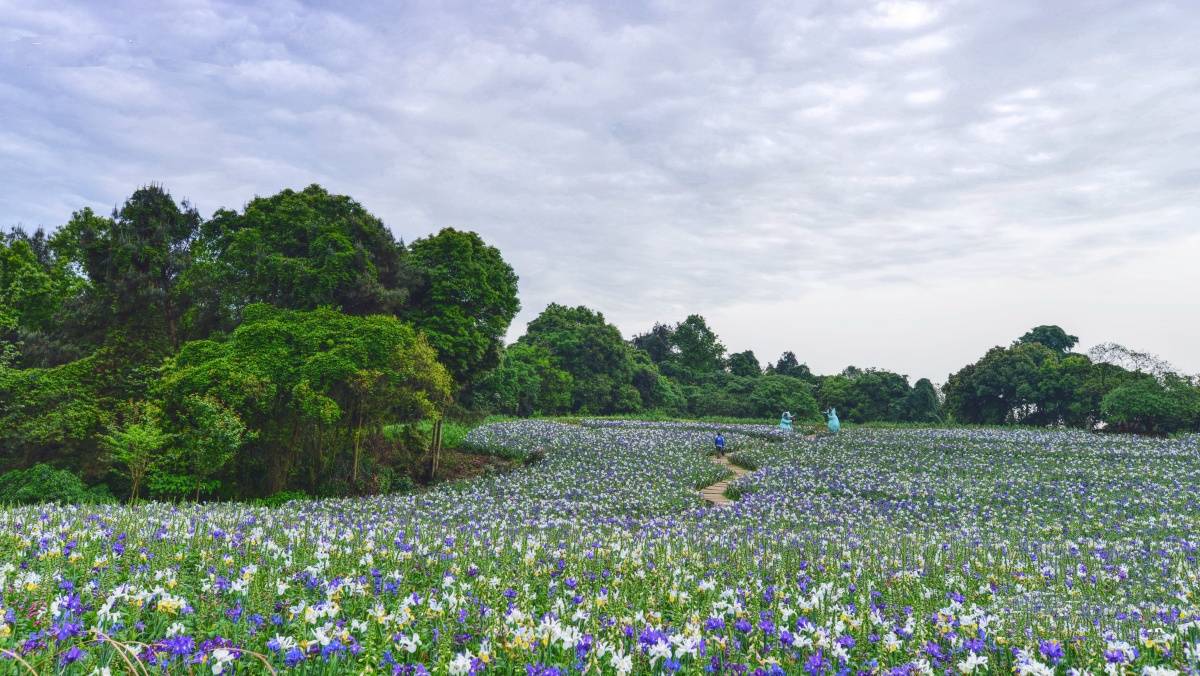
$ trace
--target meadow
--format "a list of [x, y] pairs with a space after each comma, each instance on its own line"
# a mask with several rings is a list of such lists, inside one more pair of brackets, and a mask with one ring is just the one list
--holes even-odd
[[[736, 673], [1194, 673], [1200, 665], [1197, 544], [1200, 521], [1200, 436], [1166, 439], [1029, 429], [857, 429], [813, 440], [757, 425], [604, 420], [574, 424], [529, 420], [489, 424], [471, 431], [462, 443], [479, 451], [532, 459], [520, 468], [407, 495], [298, 501], [272, 508], [233, 503], [17, 507], [0, 510], [0, 642], [5, 673], [395, 673], [399, 674]], [[731, 486], [732, 507], [706, 507], [695, 491], [724, 477], [709, 459], [712, 432], [724, 429], [735, 464], [756, 470]]]

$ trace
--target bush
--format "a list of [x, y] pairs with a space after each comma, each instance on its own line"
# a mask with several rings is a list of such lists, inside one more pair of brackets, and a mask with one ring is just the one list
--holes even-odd
[[289, 502], [297, 500], [304, 500], [310, 497], [305, 492], [297, 490], [288, 490], [279, 492], [264, 498], [260, 498], [254, 501], [254, 505], [265, 507], [279, 507]]
[[56, 469], [48, 465], [39, 463], [27, 469], [10, 471], [0, 476], [0, 504], [32, 504], [50, 502], [74, 504], [112, 502], [112, 497], [106, 486], [87, 487], [78, 476], [69, 471]]

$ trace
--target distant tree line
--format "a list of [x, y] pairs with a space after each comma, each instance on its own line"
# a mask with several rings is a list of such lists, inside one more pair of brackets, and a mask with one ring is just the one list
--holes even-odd
[[730, 354], [703, 317], [694, 314], [675, 324], [659, 323], [628, 341], [599, 313], [584, 307], [571, 308], [552, 304], [529, 325], [527, 333], [505, 351], [498, 368], [478, 382], [471, 403], [478, 408], [515, 415], [584, 414], [627, 414], [650, 410], [676, 416], [759, 418], [777, 417], [786, 410], [803, 420], [817, 420], [824, 409], [835, 408], [849, 420], [935, 423], [943, 419], [937, 391], [929, 380], [921, 379], [911, 385], [906, 376], [879, 369], [860, 369], [852, 366], [837, 375], [817, 376], [790, 351], [764, 368], [751, 350]]
[[0, 236], [0, 474], [0, 502], [39, 495], [30, 482], [60, 487], [60, 494], [101, 500], [109, 488], [120, 498], [200, 498], [263, 496], [288, 491], [335, 495], [387, 492], [413, 476], [426, 443], [416, 422], [438, 416], [658, 413], [691, 417], [776, 418], [784, 409], [806, 421], [833, 407], [848, 422], [1057, 425], [1157, 434], [1200, 429], [1200, 383], [1148, 354], [1107, 343], [1085, 354], [1072, 352], [1078, 340], [1057, 326], [1040, 326], [950, 375], [940, 391], [929, 381], [881, 369], [850, 366], [833, 375], [817, 375], [790, 350], [764, 367], [752, 351], [730, 352], [699, 314], [626, 338], [597, 310], [551, 303], [507, 348], [502, 341], [519, 307], [516, 275], [497, 250], [473, 233], [448, 228], [406, 244], [357, 202], [315, 186], [252, 199], [240, 210], [220, 209], [207, 219], [157, 185], [140, 188], [107, 217], [83, 208], [55, 232], [14, 230]]
[[910, 384], [907, 376], [883, 369], [849, 366], [835, 375], [816, 375], [789, 350], [764, 368], [752, 351], [729, 353], [702, 316], [692, 315], [675, 324], [660, 323], [625, 342], [617, 329], [593, 310], [552, 305], [530, 324], [528, 332], [504, 352], [499, 367], [481, 380], [473, 395], [473, 405], [487, 410], [522, 416], [571, 413], [625, 414], [651, 410], [679, 416], [765, 418], [788, 410], [801, 419], [815, 419], [833, 407], [846, 422], [865, 422], [1054, 425], [1090, 429], [1157, 434], [1200, 429], [1200, 383], [1153, 356], [1110, 343], [1096, 347], [1088, 355], [1071, 352], [1078, 340], [1056, 325], [1037, 326], [1006, 347], [993, 347], [977, 362], [949, 375], [940, 392], [926, 377]]

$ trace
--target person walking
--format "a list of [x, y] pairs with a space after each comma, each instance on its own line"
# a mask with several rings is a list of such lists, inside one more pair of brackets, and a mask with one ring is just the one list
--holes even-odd
[[723, 457], [725, 448], [725, 439], [722, 433], [718, 432], [714, 438], [714, 443], [716, 451], [718, 457]]

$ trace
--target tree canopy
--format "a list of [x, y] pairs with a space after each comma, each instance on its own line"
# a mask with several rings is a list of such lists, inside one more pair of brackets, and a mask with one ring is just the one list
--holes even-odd
[[410, 251], [411, 262], [419, 276], [405, 317], [426, 334], [430, 342], [437, 350], [441, 360], [460, 384], [469, 385], [473, 379], [498, 364], [504, 336], [519, 309], [517, 276], [496, 248], [488, 245], [475, 233], [446, 228], [435, 235], [413, 241]]

